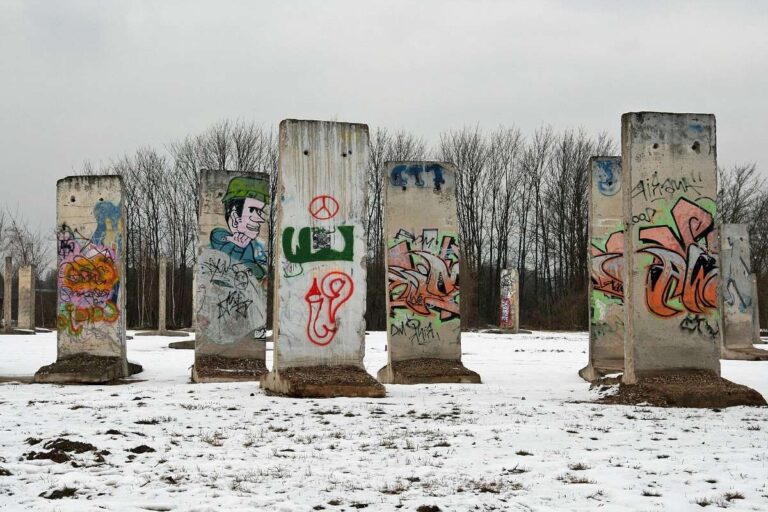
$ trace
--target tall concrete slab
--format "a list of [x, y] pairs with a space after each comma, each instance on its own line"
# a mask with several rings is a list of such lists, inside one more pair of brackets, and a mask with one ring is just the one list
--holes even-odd
[[262, 388], [271, 393], [293, 396], [384, 396], [384, 387], [365, 372], [363, 363], [365, 335], [366, 279], [366, 249], [364, 235], [364, 219], [366, 207], [366, 167], [368, 163], [368, 126], [360, 124], [314, 121], [285, 120], [280, 124], [279, 137], [280, 150], [277, 189], [277, 231], [275, 245], [274, 329], [274, 369], [262, 381]]
[[726, 359], [768, 360], [768, 351], [758, 349], [753, 346], [754, 341], [759, 342], [759, 333], [756, 340], [755, 333], [759, 331], [759, 326], [755, 326], [757, 304], [756, 283], [756, 274], [752, 271], [749, 232], [746, 224], [722, 224], [721, 229], [721, 264], [722, 272], [721, 285], [722, 295], [723, 343], [721, 349], [721, 358]]
[[707, 114], [680, 114], [641, 112], [624, 114], [622, 118], [622, 153], [624, 217], [626, 226], [625, 247], [625, 370], [623, 383], [632, 384], [645, 377], [683, 373], [692, 369], [720, 374], [720, 348], [721, 324], [717, 298], [720, 277], [716, 198], [716, 129], [714, 116]]
[[195, 382], [217, 382], [237, 380], [258, 380], [266, 371], [266, 318], [269, 256], [268, 251], [270, 200], [269, 176], [264, 173], [239, 173], [217, 170], [201, 171], [196, 276], [196, 323], [195, 362], [191, 376]]
[[13, 331], [12, 312], [12, 293], [13, 271], [12, 256], [5, 256], [5, 265], [3, 277], [4, 281], [3, 310], [3, 331], [9, 333]]
[[519, 289], [519, 278], [517, 269], [502, 269], [500, 279], [500, 296], [499, 325], [500, 329], [514, 333], [519, 333], [519, 305], [520, 300]]
[[158, 265], [158, 332], [163, 333], [167, 332], [166, 323], [166, 318], [167, 314], [166, 310], [167, 296], [167, 272], [168, 262], [166, 258], [160, 257]]
[[588, 234], [589, 238], [588, 257], [590, 271], [589, 302], [589, 360], [587, 366], [579, 370], [579, 375], [590, 382], [608, 373], [623, 371], [624, 365], [624, 228], [623, 217], [621, 156], [598, 156], [590, 159], [589, 209]]
[[57, 256], [58, 275], [57, 326], [58, 330], [57, 359], [55, 363], [41, 368], [35, 375], [35, 382], [82, 383], [95, 383], [106, 382], [126, 376], [137, 369], [129, 367], [126, 357], [125, 312], [125, 260], [125, 229], [122, 179], [118, 176], [71, 176], [57, 182], [57, 229], [58, 235]]
[[379, 380], [386, 383], [409, 384], [432, 382], [481, 382], [478, 374], [465, 368], [461, 362], [461, 332], [459, 275], [460, 245], [455, 194], [455, 169], [451, 164], [436, 162], [390, 162], [386, 164], [384, 180], [384, 215], [386, 286], [388, 364], [378, 372]]
[[17, 329], [27, 331], [31, 334], [35, 334], [35, 302], [36, 280], [36, 267], [33, 265], [27, 265], [19, 268], [18, 289], [18, 314]]

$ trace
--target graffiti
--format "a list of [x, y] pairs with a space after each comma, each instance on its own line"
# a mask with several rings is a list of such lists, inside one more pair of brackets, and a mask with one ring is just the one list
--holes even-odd
[[397, 323], [390, 324], [390, 335], [406, 336], [412, 344], [425, 345], [436, 340], [440, 340], [439, 332], [435, 331], [432, 323], [430, 321], [423, 325], [421, 320], [416, 318], [409, 318], [405, 320]]
[[639, 235], [640, 241], [651, 245], [641, 248], [638, 252], [653, 255], [653, 262], [648, 268], [646, 287], [646, 302], [649, 310], [661, 317], [673, 317], [685, 311], [696, 314], [703, 313], [717, 304], [717, 285], [719, 272], [714, 254], [717, 246], [717, 235], [712, 214], [685, 198], [680, 198], [671, 211], [675, 226], [675, 232], [670, 226], [657, 226], [640, 228]]
[[680, 328], [685, 331], [694, 332], [707, 336], [714, 339], [719, 333], [720, 329], [718, 323], [710, 323], [708, 319], [697, 314], [686, 314], [680, 324]]
[[637, 215], [633, 215], [632, 220], [633, 223], [646, 222], [651, 222], [656, 214], [658, 210], [648, 207], [641, 213]]
[[262, 177], [235, 177], [230, 180], [227, 190], [222, 199], [227, 228], [214, 228], [210, 234], [210, 247], [229, 255], [233, 261], [241, 263], [247, 267], [257, 279], [262, 279], [266, 276], [268, 261], [267, 252], [263, 244], [257, 240], [262, 225], [266, 220], [265, 208], [269, 203], [269, 188], [267, 180]]
[[655, 201], [670, 197], [678, 193], [687, 194], [694, 192], [698, 198], [701, 196], [702, 178], [693, 174], [689, 177], [683, 177], [678, 179], [668, 178], [659, 182], [658, 172], [654, 172], [650, 178], [641, 179], [632, 189], [632, 197], [634, 198], [642, 195], [643, 199], [647, 201]]
[[283, 261], [282, 264], [283, 272], [283, 276], [287, 278], [295, 277], [303, 274], [303, 267], [301, 264], [288, 262], [289, 261]]
[[445, 234], [440, 238], [436, 229], [425, 229], [419, 237], [401, 229], [396, 236], [393, 244], [388, 251], [388, 274], [390, 302], [390, 315], [394, 316], [396, 310], [404, 308], [413, 313], [428, 317], [436, 315], [444, 321], [459, 317], [459, 254], [455, 235]]
[[235, 288], [239, 290], [245, 290], [250, 286], [255, 288], [251, 281], [252, 274], [250, 269], [245, 265], [241, 263], [234, 263], [218, 258], [210, 257], [200, 264], [202, 276], [209, 276], [209, 282], [216, 285], [226, 288]]
[[119, 313], [117, 307], [113, 302], [107, 302], [102, 306], [92, 306], [78, 307], [71, 303], [67, 303], [63, 305], [64, 313], [59, 313], [57, 317], [57, 326], [59, 330], [65, 331], [71, 336], [81, 336], [84, 325], [91, 325], [100, 322], [114, 323], [119, 319]]
[[412, 164], [408, 165], [404, 164], [394, 166], [390, 172], [390, 181], [392, 185], [405, 189], [408, 185], [408, 176], [412, 177], [416, 186], [420, 188], [425, 187], [425, 182], [422, 176], [423, 173], [431, 173], [433, 177], [433, 185], [435, 190], [440, 190], [441, 185], [445, 183], [443, 176], [443, 168], [438, 164]]
[[723, 299], [726, 304], [730, 306], [735, 306], [738, 298], [738, 308], [743, 314], [752, 304], [752, 282], [751, 277], [752, 273], [749, 265], [749, 257], [745, 254], [742, 245], [745, 241], [740, 236], [738, 239], [729, 236], [727, 239], [729, 250], [722, 256], [725, 263], [723, 270]]
[[598, 191], [605, 196], [613, 196], [621, 189], [620, 169], [616, 168], [612, 160], [597, 160], [596, 162], [598, 167], [596, 177]]
[[309, 310], [309, 314], [307, 326], [307, 334], [309, 341], [318, 346], [327, 346], [334, 338], [337, 330], [336, 315], [340, 307], [349, 300], [354, 291], [354, 284], [352, 279], [348, 274], [338, 271], [334, 271], [326, 274], [320, 281], [319, 286], [317, 277], [313, 277], [311, 286], [305, 297]]
[[611, 234], [606, 241], [605, 250], [602, 250], [593, 243], [590, 248], [591, 254], [591, 277], [593, 290], [601, 292], [607, 295], [621, 299], [624, 297], [623, 281], [624, 257], [624, 231], [618, 231]]
[[339, 212], [339, 203], [335, 198], [329, 195], [320, 195], [315, 197], [310, 201], [308, 209], [313, 218], [320, 220], [328, 220], [334, 217]]
[[[81, 336], [85, 327], [92, 331], [98, 324], [114, 324], [120, 317], [118, 302], [120, 279], [116, 250], [122, 243], [120, 219], [120, 207], [108, 201], [103, 201], [98, 203], [93, 211], [98, 223], [94, 237], [89, 239], [65, 224], [61, 226], [58, 236], [58, 301], [57, 324], [59, 330], [73, 337]], [[103, 241], [109, 241], [111, 245], [103, 245]]]
[[218, 313], [218, 317], [219, 319], [232, 317], [233, 319], [238, 320], [246, 319], [248, 316], [248, 310], [253, 303], [253, 299], [248, 299], [243, 293], [238, 290], [234, 290], [229, 292], [225, 298], [217, 303]]
[[[298, 233], [298, 245], [293, 244], [295, 228], [289, 226], [283, 231], [282, 240], [283, 251], [287, 261], [291, 263], [302, 263], [324, 261], [353, 261], [354, 226], [340, 226], [332, 229], [320, 227], [305, 227], [300, 229]], [[331, 247], [331, 235], [337, 231], [341, 235], [343, 242], [343, 247], [340, 251]]]

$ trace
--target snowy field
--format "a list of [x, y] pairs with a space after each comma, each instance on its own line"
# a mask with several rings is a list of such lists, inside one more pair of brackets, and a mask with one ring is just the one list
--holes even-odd
[[[144, 365], [145, 371], [126, 384], [103, 386], [30, 385], [13, 382], [0, 383], [0, 475], [0, 505], [0, 509], [54, 511], [213, 511], [406, 510], [410, 511], [519, 510], [694, 510], [723, 507], [734, 510], [768, 510], [768, 409], [739, 407], [723, 410], [604, 406], [582, 403], [595, 397], [576, 372], [586, 361], [587, 337], [584, 333], [535, 332], [529, 335], [466, 334], [463, 339], [464, 363], [483, 377], [482, 385], [387, 386], [387, 398], [302, 400], [265, 396], [255, 383], [223, 384], [190, 384], [189, 375], [193, 351], [167, 349], [167, 344], [180, 338], [137, 337], [129, 342], [129, 358]], [[0, 376], [27, 376], [55, 359], [55, 333], [32, 336], [0, 336]], [[723, 361], [723, 376], [768, 395], [768, 362]], [[26, 453], [44, 451], [43, 443], [59, 438], [90, 443], [97, 450], [71, 454], [72, 461], [27, 460]], [[368, 335], [365, 365], [374, 376], [386, 359], [384, 332]], [[48, 500], [38, 495], [69, 488], [73, 496]]]

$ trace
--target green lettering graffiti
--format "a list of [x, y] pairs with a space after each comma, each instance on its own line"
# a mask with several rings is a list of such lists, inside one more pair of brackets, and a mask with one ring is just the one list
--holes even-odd
[[289, 226], [283, 231], [282, 240], [283, 252], [288, 262], [295, 263], [302, 263], [322, 261], [353, 261], [354, 226], [338, 226], [336, 229], [342, 236], [344, 244], [342, 251], [330, 247], [330, 235], [332, 231], [322, 227], [305, 227], [300, 229], [298, 235], [298, 246], [293, 244], [295, 228]]

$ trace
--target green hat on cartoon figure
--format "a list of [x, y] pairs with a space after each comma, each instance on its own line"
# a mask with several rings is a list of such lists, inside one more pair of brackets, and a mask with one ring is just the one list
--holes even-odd
[[266, 179], [259, 177], [236, 177], [230, 180], [227, 191], [221, 201], [226, 204], [233, 200], [250, 198], [257, 199], [269, 205], [269, 185]]

